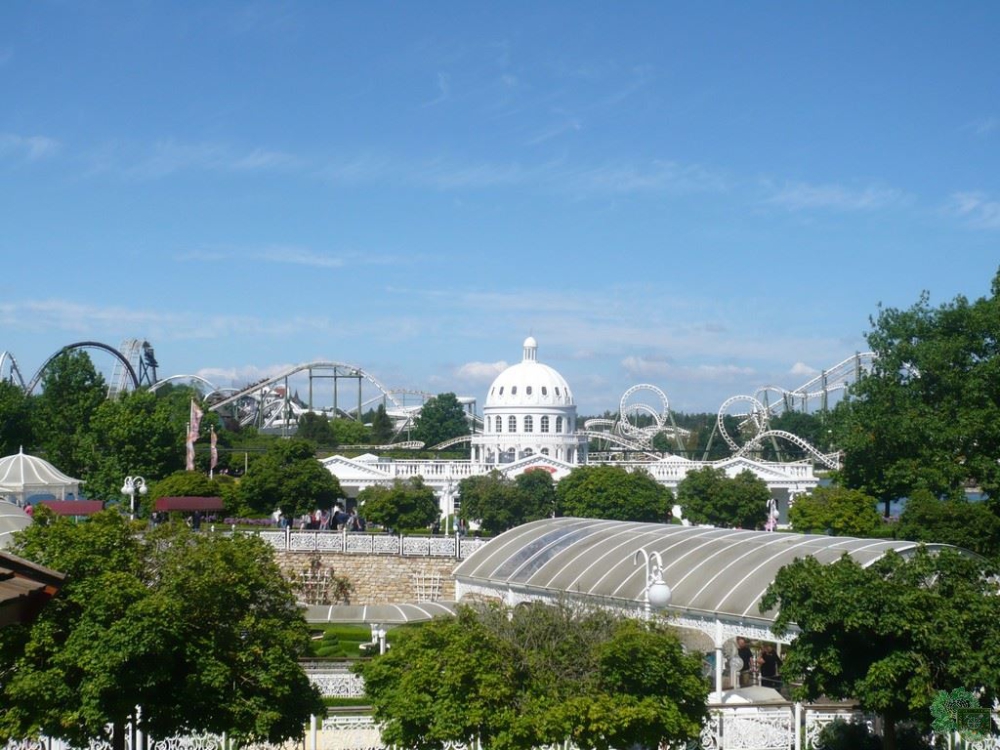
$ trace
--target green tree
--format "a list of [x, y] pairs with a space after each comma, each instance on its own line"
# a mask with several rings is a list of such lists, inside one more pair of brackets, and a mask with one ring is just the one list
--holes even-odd
[[803, 533], [830, 533], [840, 536], [876, 536], [885, 524], [877, 509], [877, 500], [859, 491], [833, 486], [814, 488], [810, 493], [797, 497], [788, 514], [790, 524], [795, 531]]
[[30, 402], [21, 388], [12, 382], [0, 379], [0, 456], [9, 456], [17, 453], [23, 448], [30, 448], [33, 444]]
[[199, 472], [181, 471], [175, 472], [161, 480], [152, 483], [148, 493], [142, 500], [143, 513], [148, 516], [155, 507], [156, 500], [165, 497], [222, 497], [226, 499], [221, 485], [233, 481], [228, 478], [211, 479], [206, 475]]
[[414, 439], [422, 441], [428, 448], [453, 438], [469, 434], [469, 424], [464, 407], [454, 393], [444, 393], [430, 399], [424, 403], [416, 420], [413, 433]]
[[181, 524], [167, 525], [140, 539], [122, 516], [109, 511], [96, 515], [85, 524], [74, 524], [42, 510], [13, 546], [16, 554], [68, 574], [63, 588], [31, 625], [14, 624], [0, 630], [0, 699], [6, 709], [0, 713], [0, 739], [23, 738], [39, 732], [85, 748], [91, 740], [111, 740], [116, 750], [125, 748], [124, 725], [139, 706], [138, 728], [159, 738], [185, 732], [224, 732], [243, 740], [276, 742], [302, 737], [305, 720], [322, 709], [321, 700], [297, 661], [308, 647], [308, 629], [267, 544], [252, 536], [222, 537], [188, 532]]
[[965, 499], [938, 499], [926, 490], [918, 490], [909, 497], [896, 528], [896, 536], [900, 539], [923, 542], [934, 542], [955, 545], [988, 557], [1000, 558], [1000, 518], [985, 503], [969, 501]]
[[963, 295], [936, 308], [930, 306], [926, 291], [910, 309], [880, 308], [866, 337], [875, 358], [871, 369], [851, 388], [851, 398], [836, 407], [835, 434], [838, 445], [845, 453], [842, 476], [845, 486], [865, 491], [886, 503], [908, 495], [918, 489], [926, 489], [936, 496], [961, 497], [967, 484], [979, 485], [994, 504], [1000, 496], [1000, 379], [1000, 271], [992, 282], [991, 295], [970, 303]]
[[545, 471], [535, 470], [521, 473], [513, 480], [505, 477], [495, 470], [489, 474], [464, 478], [459, 484], [460, 517], [468, 521], [478, 522], [481, 529], [492, 535], [497, 534], [527, 522], [553, 516], [556, 506], [556, 490], [551, 474]]
[[64, 473], [82, 478], [89, 463], [89, 452], [85, 446], [85, 436], [90, 435], [92, 419], [107, 396], [107, 385], [103, 377], [95, 368], [86, 351], [69, 351], [61, 354], [51, 361], [42, 378], [42, 393], [34, 398], [33, 410], [33, 431], [47, 459]]
[[616, 618], [609, 613], [529, 603], [511, 610], [501, 606], [461, 607], [455, 619], [439, 619], [402, 635], [387, 654], [358, 666], [387, 743], [414, 748], [440, 748], [450, 742], [481, 745], [499, 750], [521, 750], [570, 742], [584, 750], [634, 746], [656, 747], [697, 738], [706, 712], [707, 684], [701, 677], [698, 659], [685, 655], [677, 639], [661, 625]]
[[[81, 439], [81, 445], [86, 447], [86, 463], [84, 477], [88, 496], [105, 499], [121, 499], [122, 480], [129, 475], [140, 475], [151, 481], [185, 467], [185, 422], [180, 421], [170, 403], [144, 389], [125, 394], [114, 400], [103, 400], [93, 414], [88, 431]], [[217, 419], [214, 415], [205, 419]]]
[[371, 439], [369, 430], [365, 425], [358, 421], [347, 418], [337, 418], [330, 421], [330, 427], [332, 438], [337, 445], [357, 445], [367, 443]]
[[319, 446], [335, 447], [337, 443], [333, 435], [329, 420], [324, 415], [313, 412], [307, 412], [300, 415], [297, 422], [296, 437], [303, 440], [308, 440]]
[[380, 445], [385, 445], [390, 443], [393, 439], [395, 431], [393, 423], [387, 412], [384, 404], [379, 404], [371, 420], [371, 439], [373, 443]]
[[1000, 679], [1000, 633], [995, 626], [1000, 617], [1000, 597], [996, 596], [995, 567], [981, 558], [972, 558], [946, 548], [935, 555], [921, 547], [909, 559], [891, 551], [866, 568], [847, 556], [827, 566], [808, 556], [780, 569], [762, 600], [762, 610], [779, 609], [773, 631], [784, 635], [794, 624], [801, 630], [785, 657], [782, 671], [787, 682], [800, 685], [792, 691], [798, 699], [814, 699], [820, 696], [858, 700], [864, 709], [881, 714], [885, 718], [885, 748], [895, 750], [895, 725], [900, 719], [917, 718], [929, 723], [929, 708], [936, 691], [957, 688], [981, 689], [987, 705], [997, 696]]
[[685, 518], [696, 524], [709, 524], [722, 527], [754, 529], [760, 527], [767, 519], [767, 504], [771, 496], [766, 484], [747, 469], [730, 479], [722, 469], [707, 466], [700, 469], [688, 472], [678, 485], [677, 501]]
[[426, 485], [420, 476], [405, 480], [395, 480], [390, 487], [375, 485], [363, 489], [358, 496], [359, 513], [368, 521], [396, 530], [425, 529], [440, 518], [440, 507], [432, 488]]
[[629, 471], [621, 467], [605, 465], [592, 466], [578, 466], [556, 485], [557, 514], [561, 516], [643, 522], [663, 522], [667, 520], [673, 503], [673, 492], [657, 482], [645, 470]]
[[292, 439], [271, 443], [265, 453], [256, 457], [238, 486], [239, 499], [243, 509], [251, 513], [268, 514], [279, 506], [286, 518], [295, 518], [318, 509], [329, 509], [344, 495], [338, 479], [315, 459], [312, 444], [307, 441]]

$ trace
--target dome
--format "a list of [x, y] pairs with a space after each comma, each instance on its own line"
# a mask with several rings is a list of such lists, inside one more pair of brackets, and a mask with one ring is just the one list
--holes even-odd
[[0, 499], [0, 549], [6, 548], [11, 542], [13, 533], [24, 529], [32, 523], [32, 518], [23, 510], [12, 503]]
[[558, 406], [572, 406], [574, 402], [569, 385], [558, 371], [537, 361], [537, 343], [534, 338], [529, 336], [524, 342], [523, 358], [521, 362], [506, 369], [494, 380], [488, 391], [484, 408], [499, 407], [539, 406], [543, 405]]

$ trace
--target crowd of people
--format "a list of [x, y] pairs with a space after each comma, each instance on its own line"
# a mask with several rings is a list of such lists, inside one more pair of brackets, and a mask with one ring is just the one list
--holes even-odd
[[324, 510], [319, 509], [295, 518], [286, 517], [280, 508], [276, 508], [272, 514], [272, 519], [275, 525], [281, 528], [294, 528], [301, 530], [366, 531], [366, 522], [358, 513], [356, 508], [347, 511], [338, 503], [331, 509]]

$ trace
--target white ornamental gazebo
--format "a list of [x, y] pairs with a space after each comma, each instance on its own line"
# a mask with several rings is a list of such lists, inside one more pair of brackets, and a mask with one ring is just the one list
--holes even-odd
[[70, 477], [43, 459], [23, 453], [23, 447], [18, 454], [0, 459], [0, 497], [23, 508], [29, 498], [35, 495], [51, 495], [60, 500], [79, 499], [81, 480]]

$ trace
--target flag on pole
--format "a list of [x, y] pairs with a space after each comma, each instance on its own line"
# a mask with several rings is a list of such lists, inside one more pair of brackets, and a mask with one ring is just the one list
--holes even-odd
[[218, 457], [217, 444], [217, 436], [213, 425], [211, 428], [211, 434], [210, 467], [210, 477], [212, 476], [214, 469], [217, 464]]
[[202, 410], [192, 398], [190, 413], [190, 431], [192, 435], [192, 442], [197, 440], [200, 427], [200, 424], [203, 414]]
[[194, 471], [194, 462], [195, 456], [193, 434], [190, 423], [188, 425], [186, 439], [186, 471]]

